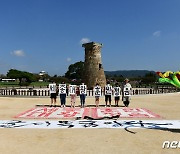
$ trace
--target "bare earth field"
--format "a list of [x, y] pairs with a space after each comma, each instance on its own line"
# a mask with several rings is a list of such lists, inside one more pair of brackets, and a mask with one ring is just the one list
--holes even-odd
[[[2, 128], [0, 131], [0, 153], [5, 154], [32, 154], [30, 153], [39, 154], [51, 154], [72, 153], [76, 153], [80, 154], [89, 153], [107, 154], [111, 153], [116, 154], [122, 153], [133, 154], [141, 154], [151, 153], [155, 154], [164, 153], [180, 153], [180, 148], [174, 149], [162, 149], [162, 145], [164, 141], [180, 141], [180, 131], [175, 132], [164, 130], [136, 129], [132, 129], [137, 133], [133, 134], [128, 132], [123, 129], [22, 129], [6, 128]], [[173, 94], [151, 95], [137, 96], [133, 96], [131, 101], [130, 108], [145, 108], [155, 113], [160, 115], [162, 119], [169, 120], [180, 120], [180, 93]], [[26, 98], [4, 97], [0, 97], [0, 120], [8, 120], [15, 119], [14, 116], [27, 110], [34, 107], [38, 104], [50, 104], [50, 98]], [[94, 98], [87, 98], [85, 103], [90, 105], [94, 104]], [[103, 105], [104, 103], [104, 98], [100, 98], [100, 104]], [[67, 98], [67, 104], [70, 104], [70, 100], [71, 99]], [[79, 105], [79, 99], [77, 99], [77, 105]], [[59, 97], [56, 103], [59, 104]], [[122, 105], [121, 101], [119, 105]]]

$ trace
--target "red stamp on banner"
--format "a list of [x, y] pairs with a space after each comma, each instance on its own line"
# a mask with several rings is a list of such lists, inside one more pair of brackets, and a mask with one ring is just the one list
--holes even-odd
[[14, 117], [16, 118], [20, 118], [37, 119], [47, 118], [52, 119], [62, 119], [67, 118], [65, 119], [78, 118], [76, 117], [84, 119], [83, 118], [86, 116], [94, 118], [111, 117], [118, 115], [121, 118], [159, 118], [160, 116], [146, 109], [138, 108], [95, 108], [96, 107], [90, 108], [78, 108], [80, 107], [75, 108], [65, 107], [67, 108], [51, 107], [37, 107], [24, 112]]

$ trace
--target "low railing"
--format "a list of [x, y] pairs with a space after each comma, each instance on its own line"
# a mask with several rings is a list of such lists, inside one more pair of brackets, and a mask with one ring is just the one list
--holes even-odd
[[[17, 89], [19, 90], [13, 89], [0, 89], [0, 96], [34, 96], [43, 97], [50, 96], [49, 90], [45, 89], [32, 90], [24, 89]], [[177, 89], [175, 88], [159, 88], [159, 89], [145, 88], [147, 89], [143, 88], [144, 89], [137, 88], [133, 88], [132, 91], [132, 95], [142, 95], [151, 94], [155, 94], [170, 93], [177, 92]], [[94, 91], [92, 90], [87, 90], [87, 96], [94, 96]], [[104, 96], [104, 91], [103, 92], [102, 90], [101, 95]], [[67, 95], [68, 97], [68, 92]]]

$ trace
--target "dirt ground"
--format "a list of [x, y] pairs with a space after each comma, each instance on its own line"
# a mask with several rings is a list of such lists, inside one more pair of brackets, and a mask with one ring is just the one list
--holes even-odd
[[[133, 129], [137, 133], [133, 134], [128, 132], [123, 129], [14, 129], [10, 129], [6, 128], [4, 129], [0, 129], [0, 153], [7, 154], [29, 154], [33, 153], [44, 154], [52, 154], [71, 153], [82, 154], [86, 153], [89, 154], [93, 153], [103, 154], [110, 153], [117, 154], [121, 153], [136, 154], [143, 154], [150, 153], [154, 154], [165, 153], [180, 153], [180, 148], [174, 149], [162, 149], [162, 145], [164, 141], [180, 141], [180, 131], [176, 132], [161, 130]], [[130, 107], [133, 108], [144, 108], [148, 109], [153, 112], [160, 115], [162, 119], [171, 120], [180, 120], [180, 93], [173, 94], [149, 95], [132, 96]], [[50, 104], [50, 98], [26, 98], [4, 97], [0, 97], [0, 120], [8, 120], [13, 119], [14, 116], [27, 110], [34, 107], [38, 104]], [[94, 104], [94, 98], [87, 98], [86, 104]], [[104, 98], [101, 98], [100, 101], [103, 106], [104, 103]], [[67, 99], [67, 104], [70, 104], [70, 98]], [[77, 99], [77, 105], [79, 105], [79, 99]], [[59, 97], [57, 102], [59, 105]]]

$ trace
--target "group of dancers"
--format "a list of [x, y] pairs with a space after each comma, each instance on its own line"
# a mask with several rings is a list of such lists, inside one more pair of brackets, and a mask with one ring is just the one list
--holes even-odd
[[[60, 97], [61, 108], [62, 107], [66, 107], [66, 97], [68, 93], [70, 96], [71, 103], [71, 107], [75, 108], [77, 93], [79, 93], [80, 99], [80, 105], [83, 109], [85, 106], [85, 102], [87, 94], [87, 84], [86, 86], [83, 82], [82, 84], [78, 86], [74, 85], [70, 85], [68, 86], [63, 82], [57, 86], [58, 85], [54, 82], [50, 84], [49, 83], [49, 87], [51, 102], [50, 107], [56, 107], [56, 103], [57, 95], [61, 96]], [[121, 88], [117, 82], [113, 88], [108, 80], [107, 84], [104, 88], [105, 100], [105, 107], [109, 106], [110, 107], [111, 107], [112, 97], [113, 94], [114, 96], [115, 106], [118, 106], [119, 104], [118, 105], [120, 98], [122, 92], [122, 100], [124, 104], [126, 107], [128, 106], [130, 102], [130, 98], [132, 90], [131, 84], [130, 84], [128, 79], [126, 78], [124, 81], [123, 86], [122, 84]], [[99, 85], [98, 82], [93, 89], [93, 91], [95, 98], [95, 103], [96, 107], [99, 107], [99, 98], [101, 97], [102, 93], [102, 89]]]

